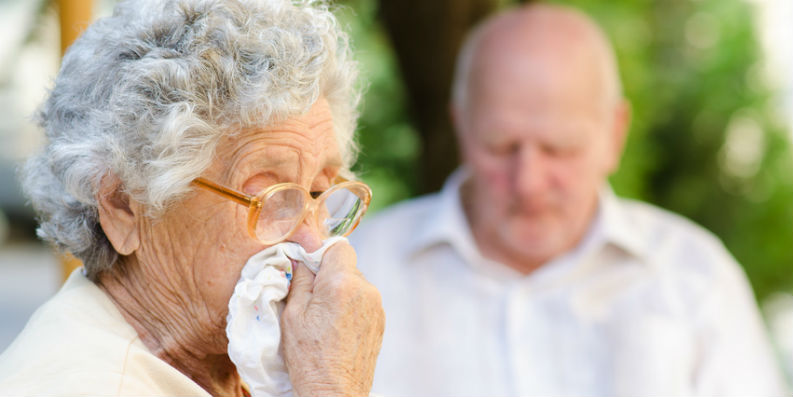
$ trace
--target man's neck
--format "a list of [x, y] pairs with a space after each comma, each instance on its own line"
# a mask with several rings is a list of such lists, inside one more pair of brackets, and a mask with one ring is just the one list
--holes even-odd
[[553, 256], [539, 257], [532, 257], [518, 254], [513, 252], [505, 244], [499, 244], [490, 237], [491, 233], [482, 229], [472, 228], [472, 234], [479, 250], [482, 256], [488, 259], [502, 264], [526, 276], [534, 272], [553, 259]]
[[118, 270], [102, 273], [97, 283], [108, 295], [129, 324], [134, 328], [143, 343], [152, 353], [190, 378], [212, 395], [237, 396], [244, 394], [241, 381], [234, 365], [225, 353], [219, 354], [205, 351], [207, 345], [200, 336], [202, 330], [194, 329], [201, 326], [190, 319], [187, 310], [177, 307], [178, 297], [174, 296], [168, 291], [158, 288], [159, 284], [154, 280], [147, 280], [140, 272], [134, 257], [126, 257], [126, 263], [119, 263], [115, 265]]

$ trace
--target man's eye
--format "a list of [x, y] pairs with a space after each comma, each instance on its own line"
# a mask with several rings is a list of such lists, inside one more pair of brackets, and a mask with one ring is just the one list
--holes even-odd
[[569, 146], [554, 146], [548, 145], [543, 147], [543, 151], [547, 154], [551, 156], [560, 157], [571, 155], [575, 152], [575, 147]]
[[493, 154], [500, 155], [512, 155], [518, 153], [520, 150], [520, 145], [517, 143], [510, 143], [508, 144], [503, 144], [490, 146], [490, 150]]
[[311, 197], [315, 199], [319, 197], [323, 192], [324, 191], [311, 191], [310, 193]]

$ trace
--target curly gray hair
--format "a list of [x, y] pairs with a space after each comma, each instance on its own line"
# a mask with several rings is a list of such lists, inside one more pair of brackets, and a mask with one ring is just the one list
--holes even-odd
[[28, 161], [22, 172], [23, 185], [40, 219], [39, 236], [81, 259], [90, 278], [113, 266], [118, 256], [99, 226], [96, 195], [100, 179], [111, 172], [119, 178], [125, 192], [148, 208], [150, 217], [160, 215], [168, 206], [191, 190], [189, 184], [210, 165], [218, 141], [232, 129], [279, 120], [306, 112], [321, 95], [328, 99], [333, 116], [337, 138], [347, 170], [357, 154], [353, 140], [359, 95], [354, 86], [357, 71], [346, 36], [325, 2], [306, 0], [132, 0], [119, 2], [112, 16], [94, 22], [68, 50], [51, 94], [36, 115], [48, 141], [42, 151]]

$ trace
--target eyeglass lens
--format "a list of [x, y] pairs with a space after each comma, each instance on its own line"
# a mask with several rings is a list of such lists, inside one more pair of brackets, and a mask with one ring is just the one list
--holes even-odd
[[294, 189], [282, 189], [262, 199], [262, 206], [256, 226], [256, 233], [258, 238], [263, 241], [274, 241], [282, 238], [289, 233], [301, 217], [305, 204], [306, 197], [301, 190]]
[[320, 214], [320, 218], [326, 233], [330, 236], [344, 235], [356, 222], [360, 216], [363, 202], [361, 196], [352, 190], [347, 188], [340, 188], [327, 196], [320, 210], [326, 214], [324, 218]]
[[[290, 233], [300, 220], [305, 206], [306, 196], [303, 191], [296, 189], [284, 189], [262, 198], [262, 206], [256, 226], [256, 233], [258, 238], [263, 241], [278, 241]], [[343, 235], [349, 231], [357, 222], [363, 212], [365, 192], [357, 190], [355, 186], [348, 188], [340, 188], [325, 196], [315, 212], [324, 238]]]

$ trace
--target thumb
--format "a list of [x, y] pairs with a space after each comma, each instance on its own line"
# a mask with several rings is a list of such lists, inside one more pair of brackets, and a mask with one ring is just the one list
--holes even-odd
[[288, 303], [302, 307], [306, 307], [313, 294], [314, 279], [315, 277], [313, 273], [303, 264], [298, 262], [293, 262], [293, 277], [291, 283], [290, 290], [287, 299]]

